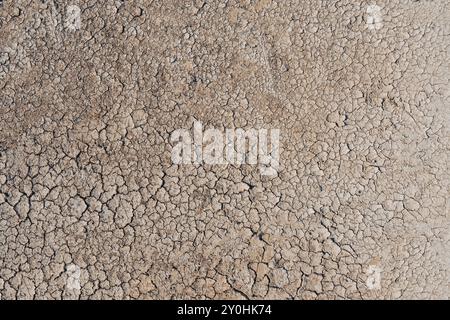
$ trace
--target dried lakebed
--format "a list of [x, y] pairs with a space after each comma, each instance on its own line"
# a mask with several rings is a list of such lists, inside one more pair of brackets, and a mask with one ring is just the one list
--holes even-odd
[[[450, 3], [446, 0], [424, 1], [400, 0], [356, 1], [352, 0], [160, 1], [2, 1], [0, 8], [0, 299], [231, 299], [363, 299], [450, 298], [450, 58]], [[248, 155], [220, 163], [191, 160], [228, 130], [239, 128], [248, 132], [279, 132], [279, 139], [272, 139], [254, 144], [255, 159]], [[192, 134], [195, 122], [222, 134], [189, 146], [189, 161], [174, 163], [172, 134], [178, 130]], [[279, 150], [269, 174], [261, 174], [261, 153]], [[214, 157], [213, 148], [204, 153]], [[221, 140], [223, 148], [232, 145]]]

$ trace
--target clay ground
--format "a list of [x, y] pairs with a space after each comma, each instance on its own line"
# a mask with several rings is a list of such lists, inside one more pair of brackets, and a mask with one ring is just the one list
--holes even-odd
[[[4, 1], [0, 5], [0, 299], [153, 299], [186, 298], [289, 299], [450, 298], [450, 3], [446, 0], [396, 0], [356, 1], [352, 0], [104, 1]], [[210, 128], [281, 129], [280, 168], [275, 176], [262, 176], [256, 165], [175, 165], [171, 159], [171, 133], [180, 128], [191, 129], [195, 120]], [[68, 4], [80, 7], [80, 26], [68, 20]]]

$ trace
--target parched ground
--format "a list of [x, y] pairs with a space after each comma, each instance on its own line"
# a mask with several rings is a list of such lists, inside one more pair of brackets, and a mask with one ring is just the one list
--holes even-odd
[[[0, 0], [0, 299], [125, 299], [212, 298], [285, 299], [450, 298], [450, 2], [446, 0], [371, 0], [275, 0], [33, 1]], [[281, 132], [281, 164], [277, 177], [262, 176], [257, 165], [176, 165], [172, 164], [170, 134], [178, 128], [191, 128], [194, 120], [215, 128], [279, 128]], [[81, 8], [81, 26], [74, 28], [68, 21], [68, 4]], [[369, 4], [382, 9], [375, 15]]]

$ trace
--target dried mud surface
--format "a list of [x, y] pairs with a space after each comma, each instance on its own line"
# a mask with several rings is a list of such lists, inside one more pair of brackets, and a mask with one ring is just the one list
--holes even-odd
[[[180, 298], [211, 299], [286, 299], [449, 298], [450, 294], [450, 61], [450, 4], [447, 0], [423, 1], [375, 1], [382, 9], [382, 25], [369, 29], [366, 7], [373, 2], [347, 0], [109, 1], [5, 1], [0, 3], [0, 299], [157, 299]], [[279, 173], [274, 177], [263, 177], [255, 165], [174, 165], [171, 160], [170, 133], [179, 128], [190, 128], [195, 120], [213, 128], [280, 128], [282, 149]], [[68, 4], [81, 7], [81, 27], [74, 31], [64, 26]], [[79, 285], [67, 286], [71, 268], [79, 269]], [[370, 287], [374, 269], [379, 271], [380, 284]]]

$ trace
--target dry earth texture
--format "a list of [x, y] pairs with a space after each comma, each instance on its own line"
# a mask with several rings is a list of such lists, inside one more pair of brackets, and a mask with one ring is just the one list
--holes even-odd
[[[337, 0], [278, 0], [50, 1], [4, 1], [0, 3], [0, 294], [2, 299], [130, 299], [202, 298], [285, 299], [449, 298], [450, 294], [450, 58], [450, 1], [381, 0], [371, 1]], [[280, 166], [275, 176], [262, 176], [258, 166], [247, 164], [173, 164], [171, 133], [180, 128], [190, 129], [196, 120], [209, 128], [280, 129]]]

